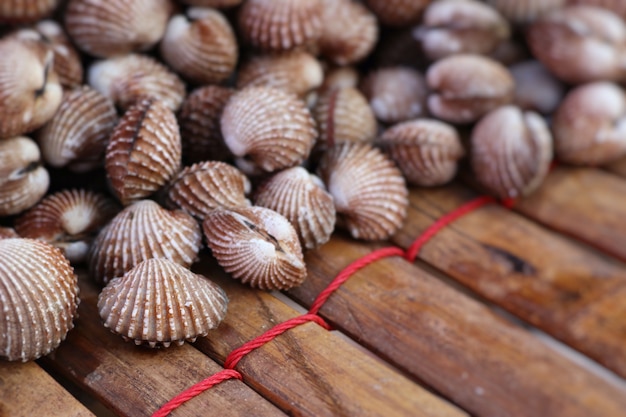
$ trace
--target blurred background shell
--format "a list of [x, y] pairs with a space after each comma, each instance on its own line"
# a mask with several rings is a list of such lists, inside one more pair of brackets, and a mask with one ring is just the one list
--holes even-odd
[[14, 238], [18, 238], [20, 237], [14, 229], [9, 227], [1, 227], [0, 225], [0, 239]]
[[600, 7], [611, 11], [619, 16], [623, 19], [626, 19], [626, 3], [622, 0], [566, 0], [567, 5], [586, 5]]
[[64, 340], [67, 334], [73, 327], [73, 322], [79, 302], [77, 277], [68, 261], [59, 250], [42, 241], [18, 238], [0, 239], [0, 304], [4, 313], [0, 316], [0, 357], [13, 361], [27, 361], [36, 359], [51, 352]]
[[113, 279], [100, 293], [97, 306], [105, 327], [138, 345], [143, 344], [153, 347], [159, 346], [168, 347], [172, 342], [180, 345], [187, 341], [193, 342], [198, 337], [205, 336], [223, 320], [227, 310], [228, 298], [220, 287], [208, 279], [164, 258], [145, 260], [125, 273], [123, 277]]
[[23, 23], [34, 22], [51, 14], [61, 2], [60, 0], [3, 0], [0, 4], [0, 23]]
[[330, 238], [335, 226], [336, 214], [332, 197], [325, 189], [324, 185], [320, 179], [301, 167], [292, 167], [275, 174], [256, 188], [254, 200], [255, 205], [271, 209], [279, 213], [289, 220], [294, 227], [303, 248], [313, 249], [327, 242]]
[[259, 207], [250, 207], [231, 210], [219, 209], [209, 212], [203, 223], [204, 235], [213, 255], [226, 272], [252, 287], [267, 290], [285, 290], [299, 285], [305, 280], [307, 271], [298, 237], [293, 227], [286, 218], [270, 209]]
[[228, 8], [240, 5], [244, 0], [178, 0], [182, 3], [192, 6], [208, 7], [217, 8]]
[[318, 174], [325, 184], [328, 191], [333, 197], [337, 215], [337, 225], [349, 231], [353, 238], [367, 240], [381, 240], [389, 238], [401, 227], [405, 219], [408, 206], [408, 191], [402, 174], [390, 158], [371, 145], [360, 143], [343, 143], [330, 149], [323, 155], [318, 168]]
[[178, 125], [174, 114], [163, 102], [152, 99], [145, 99], [128, 109], [112, 132], [106, 151], [105, 166], [110, 185], [116, 197], [125, 205], [153, 194], [163, 186], [179, 171], [181, 164], [182, 148]]
[[515, 96], [514, 100], [515, 104], [525, 110], [530, 110], [538, 112], [542, 114], [551, 114], [556, 108], [561, 101], [565, 93], [565, 86], [537, 60], [529, 60], [513, 64], [509, 69], [515, 81]]
[[529, 23], [535, 20], [541, 16], [553, 10], [560, 8], [565, 4], [567, 0], [484, 0], [490, 5], [497, 9], [508, 20], [516, 24], [520, 25]]
[[195, 260], [200, 249], [202, 236], [199, 225], [192, 216], [179, 210], [169, 211], [159, 206], [156, 202], [149, 200], [141, 200], [125, 208], [112, 219], [105, 228], [101, 229], [91, 247], [89, 254], [89, 268], [91, 277], [98, 283], [105, 284], [115, 277], [119, 277], [142, 261], [151, 258], [166, 258], [188, 268]]
[[60, 249], [71, 263], [79, 263], [85, 260], [92, 240], [99, 230], [118, 212], [119, 208], [114, 201], [102, 194], [98, 194], [91, 191], [75, 189], [71, 190], [64, 190], [47, 196], [33, 207], [16, 219], [15, 228], [21, 237], [42, 240]]
[[365, 4], [373, 11], [383, 25], [394, 26], [406, 26], [414, 24], [418, 22], [424, 10], [432, 0], [365, 0]]

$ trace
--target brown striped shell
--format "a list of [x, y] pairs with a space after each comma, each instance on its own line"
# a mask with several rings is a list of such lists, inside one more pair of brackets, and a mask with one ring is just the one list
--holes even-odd
[[182, 151], [178, 125], [174, 113], [161, 101], [150, 99], [144, 99], [128, 109], [112, 132], [106, 151], [105, 164], [108, 179], [115, 196], [125, 205], [153, 194], [169, 181], [180, 170]]
[[174, 178], [167, 190], [165, 203], [167, 207], [180, 209], [201, 220], [211, 211], [217, 208], [232, 208], [249, 206], [250, 202], [244, 197], [250, 190], [251, 186], [247, 177], [236, 168], [223, 162], [215, 161], [204, 161], [185, 168]]
[[571, 90], [560, 104], [555, 113], [552, 122], [552, 128], [554, 136], [555, 153], [558, 160], [567, 163], [582, 165], [602, 165], [618, 159], [626, 154], [626, 96], [623, 89], [614, 83], [606, 82], [594, 82], [579, 86]]
[[626, 19], [626, 3], [622, 0], [566, 0], [567, 5], [584, 5], [600, 7], [611, 11], [619, 16], [623, 19]]
[[378, 39], [378, 26], [376, 18], [367, 8], [360, 3], [353, 0], [322, 0], [323, 6], [322, 18], [323, 22], [322, 33], [317, 45], [321, 54], [337, 65], [346, 65], [358, 62], [365, 58], [373, 49]]
[[67, 36], [60, 24], [52, 20], [45, 20], [37, 23], [34, 28], [49, 44], [54, 54], [54, 70], [57, 74], [60, 82], [64, 87], [69, 88], [77, 87], [82, 83], [83, 77], [83, 68], [80, 55]]
[[34, 22], [51, 14], [59, 4], [61, 0], [3, 0], [0, 3], [0, 23], [19, 23]]
[[226, 18], [219, 11], [207, 8], [189, 8], [186, 13], [173, 16], [169, 21], [166, 32], [160, 45], [161, 56], [166, 63], [184, 78], [196, 84], [218, 83], [228, 78], [233, 72], [238, 60], [238, 48], [234, 32]]
[[559, 9], [565, 4], [567, 0], [487, 0], [485, 1], [496, 9], [508, 20], [517, 24], [525, 24], [533, 21], [545, 14], [553, 10]]
[[210, 85], [198, 88], [190, 93], [184, 101], [178, 114], [182, 144], [183, 159], [189, 163], [193, 163], [208, 160], [228, 160], [232, 155], [224, 142], [220, 128], [220, 120], [224, 107], [235, 90], [229, 88]]
[[89, 191], [88, 190], [65, 190], [49, 195], [29, 210], [16, 219], [15, 224], [16, 231], [23, 237], [42, 240], [60, 249], [70, 262], [79, 263], [84, 261], [93, 238], [97, 233], [117, 212], [118, 208], [114, 201], [102, 195]]
[[0, 304], [3, 310], [0, 318], [0, 357], [12, 361], [20, 360], [25, 362], [46, 355], [59, 346], [73, 326], [73, 322], [79, 302], [78, 294], [79, 290], [77, 278], [71, 266], [59, 250], [44, 242], [36, 240], [18, 238], [0, 239]]
[[530, 110], [538, 112], [542, 114], [549, 114], [554, 111], [561, 101], [564, 95], [564, 85], [538, 61], [534, 60], [528, 60], [512, 65], [509, 69], [515, 81], [515, 104], [525, 110]]
[[377, 133], [377, 122], [373, 112], [364, 96], [356, 88], [341, 88], [327, 91], [321, 94], [313, 110], [313, 114], [319, 130], [319, 138], [316, 147], [322, 150], [339, 143], [348, 142], [372, 142]]
[[98, 57], [110, 57], [137, 51], [148, 50], [162, 38], [173, 6], [171, 0], [69, 0], [65, 13], [65, 26], [74, 43], [83, 51]]
[[289, 220], [296, 230], [302, 246], [307, 249], [313, 249], [327, 242], [330, 238], [335, 226], [336, 214], [332, 196], [326, 191], [322, 182], [319, 178], [311, 174], [301, 167], [292, 167], [277, 173], [267, 180], [256, 189], [254, 201], [255, 205], [271, 209], [279, 213]]
[[275, 51], [285, 51], [315, 43], [320, 36], [322, 28], [322, 0], [246, 0], [239, 10], [238, 19], [240, 30], [245, 40], [253, 46], [262, 50]]
[[534, 112], [524, 112], [514, 106], [509, 105], [500, 107], [485, 115], [473, 128], [471, 136], [471, 163], [477, 182], [490, 193], [502, 199], [517, 198], [530, 194], [540, 185], [547, 174], [552, 160], [552, 138], [544, 119]]
[[294, 95], [270, 87], [252, 87], [241, 90], [233, 95], [224, 109], [221, 120], [221, 130], [226, 144], [230, 150], [238, 158], [237, 163], [245, 172], [259, 170], [266, 172], [271, 172], [300, 164], [308, 157], [317, 135], [313, 118], [303, 102]]
[[282, 54], [260, 55], [251, 58], [242, 65], [238, 73], [237, 84], [238, 89], [255, 86], [264, 86], [277, 88], [294, 94], [303, 97], [310, 91], [320, 86], [323, 80], [323, 72], [321, 64], [313, 55], [303, 51], [291, 51]]
[[244, 0], [178, 0], [182, 3], [192, 6], [208, 7], [217, 8], [227, 8], [237, 6], [241, 4]]
[[225, 292], [217, 285], [205, 277], [193, 273], [187, 269], [166, 259], [158, 258], [143, 261], [120, 277], [116, 278], [109, 282], [99, 295], [97, 306], [105, 327], [127, 340], [132, 340], [136, 345], [145, 344], [151, 347], [161, 346], [168, 347], [172, 342], [180, 345], [187, 341], [193, 342], [198, 337], [206, 336], [210, 330], [216, 328], [225, 316], [228, 302]]
[[382, 24], [390, 26], [406, 26], [414, 24], [418, 22], [425, 8], [429, 5], [432, 0], [365, 0], [366, 5], [371, 9], [378, 18]]
[[0, 141], [0, 217], [19, 213], [31, 207], [42, 198], [48, 189], [50, 181], [48, 171], [41, 165], [39, 148], [32, 139], [25, 137], [17, 137]]
[[514, 80], [508, 69], [492, 59], [478, 55], [466, 54], [457, 54], [439, 60], [430, 67], [426, 75], [426, 80], [431, 91], [428, 101], [428, 108], [431, 114], [442, 120], [454, 123], [469, 123], [475, 121], [488, 112], [497, 107], [511, 102], [514, 96]]
[[338, 88], [346, 88], [350, 87], [354, 88], [358, 87], [360, 76], [359, 72], [354, 67], [348, 66], [342, 67], [335, 67], [327, 70], [324, 76], [323, 83], [319, 90], [321, 93]]
[[19, 238], [19, 236], [16, 231], [12, 228], [8, 227], [1, 227], [0, 225], [0, 239], [15, 238]]
[[111, 100], [84, 84], [82, 87], [65, 93], [61, 105], [52, 119], [39, 133], [38, 140], [44, 160], [52, 166], [57, 168], [66, 166], [74, 172], [84, 172], [98, 168], [103, 165], [105, 151], [109, 137], [117, 122], [117, 113]]
[[0, 114], [2, 114], [2, 123], [0, 123], [0, 139], [20, 135], [35, 130], [51, 119], [62, 101], [62, 89], [57, 76], [53, 69], [54, 56], [52, 51], [41, 41], [29, 39], [21, 39], [10, 36], [0, 40]]
[[201, 246], [201, 232], [198, 224], [192, 216], [179, 210], [169, 211], [159, 206], [156, 202], [149, 200], [141, 200], [127, 207], [119, 213], [101, 230], [91, 246], [89, 254], [89, 268], [91, 276], [96, 282], [105, 284], [115, 277], [119, 277], [142, 261], [151, 258], [166, 258], [188, 268], [196, 259]]
[[345, 143], [329, 149], [320, 161], [318, 172], [328, 191], [333, 196], [337, 215], [337, 225], [349, 231], [354, 238], [368, 240], [381, 240], [389, 238], [401, 227], [405, 219], [408, 206], [408, 191], [403, 176], [390, 158], [371, 145], [359, 143]]
[[408, 183], [420, 186], [433, 186], [442, 185], [450, 181], [455, 175], [457, 171], [458, 160], [464, 156], [464, 151], [457, 131], [451, 126], [443, 122], [433, 119], [418, 119], [401, 123], [388, 128], [381, 136], [378, 143], [383, 149], [396, 163], [404, 175]]
[[360, 89], [367, 98], [372, 109], [379, 121], [386, 123], [396, 123], [424, 115], [426, 108], [426, 99], [428, 93], [424, 79], [421, 73], [414, 69], [406, 67], [390, 67], [373, 71], [360, 83]]
[[169, 108], [175, 111], [179, 108], [185, 97], [185, 86], [178, 76], [156, 60], [148, 56], [133, 54], [129, 54], [95, 62], [88, 70], [88, 84], [109, 98], [120, 108], [124, 110], [142, 98], [149, 97], [158, 99], [165, 102]]
[[292, 225], [281, 215], [269, 209], [258, 207], [250, 207], [233, 210], [217, 209], [208, 214], [203, 223], [204, 234], [213, 255], [224, 269], [235, 278], [255, 288], [266, 290], [285, 290], [299, 285], [305, 280], [307, 271], [298, 237]]

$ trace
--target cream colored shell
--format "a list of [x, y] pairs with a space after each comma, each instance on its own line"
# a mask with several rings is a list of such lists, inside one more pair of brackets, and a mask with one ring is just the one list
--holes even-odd
[[52, 13], [59, 4], [61, 0], [3, 0], [0, 4], [0, 23], [17, 23], [34, 22]]

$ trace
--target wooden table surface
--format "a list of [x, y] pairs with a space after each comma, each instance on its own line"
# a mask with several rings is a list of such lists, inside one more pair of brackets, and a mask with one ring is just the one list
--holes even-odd
[[[541, 417], [626, 417], [626, 178], [618, 165], [608, 170], [560, 167], [554, 170], [538, 192], [509, 209], [495, 204], [484, 206], [449, 225], [424, 246], [413, 264], [399, 257], [386, 258], [363, 268], [330, 297], [319, 313], [334, 328], [330, 332], [312, 322], [296, 327], [245, 357], [237, 366], [244, 380], [230, 380], [212, 388], [178, 408], [172, 416], [308, 416]], [[302, 286], [282, 294], [251, 290], [232, 280], [207, 256], [193, 268], [219, 283], [230, 297], [229, 312], [220, 327], [195, 343], [164, 349], [147, 349], [124, 341], [101, 326], [96, 307], [98, 289], [80, 272], [81, 303], [75, 329], [54, 353], [27, 364], [0, 362], [0, 416], [148, 416], [179, 392], [221, 369], [228, 353], [282, 321], [304, 313], [316, 297], [344, 266], [380, 247], [394, 245], [405, 248], [437, 218], [479, 195], [467, 186], [457, 183], [437, 189], [411, 189], [409, 214], [403, 229], [388, 242], [367, 243], [354, 241], [339, 232], [324, 246], [305, 255], [309, 277]]]

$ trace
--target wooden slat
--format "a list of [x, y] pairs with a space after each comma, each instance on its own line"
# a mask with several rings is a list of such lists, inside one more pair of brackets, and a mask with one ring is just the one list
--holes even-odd
[[[222, 368], [189, 344], [165, 349], [150, 349], [125, 342], [118, 336], [111, 333], [102, 326], [96, 309], [97, 293], [91, 284], [81, 278], [81, 303], [76, 328], [71, 331], [67, 339], [47, 360], [52, 367], [81, 386], [120, 416], [149, 416], [178, 393]], [[173, 416], [190, 416], [206, 415], [209, 409], [211, 415], [244, 416], [284, 416], [283, 413], [240, 381], [232, 380], [222, 383], [185, 404], [174, 412]]]
[[[242, 359], [237, 368], [244, 374], [245, 381], [291, 415], [320, 417], [325, 416], [405, 416], [409, 417], [434, 416], [467, 416], [464, 412], [435, 396], [390, 368], [383, 362], [316, 324], [308, 323], [290, 330]], [[231, 350], [254, 338], [275, 325], [297, 315], [294, 310], [270, 294], [244, 287], [217, 272], [207, 273], [224, 287], [230, 298], [229, 311], [217, 333], [194, 344], [202, 350], [223, 360]]]
[[0, 417], [30, 417], [35, 416], [58, 417], [93, 417], [92, 413], [79, 402], [40, 367], [34, 362], [21, 363], [0, 361]]
[[[322, 307], [321, 314], [358, 341], [425, 382], [476, 416], [565, 416], [574, 417], [601, 416], [623, 416], [626, 411], [626, 390], [619, 390], [560, 356], [526, 332], [495, 315], [488, 308], [401, 258], [395, 257], [377, 261], [351, 277]], [[329, 243], [306, 256], [310, 276], [302, 286], [289, 292], [301, 302], [309, 306], [315, 297], [341, 269], [351, 261], [360, 258], [372, 250], [372, 246], [360, 245], [335, 236]]]
[[[626, 302], [626, 269], [622, 263], [600, 256], [573, 243], [567, 239], [497, 205], [489, 205], [467, 215], [437, 234], [421, 251], [420, 258], [446, 273], [475, 292], [584, 353], [621, 375], [626, 377]], [[410, 192], [410, 207], [407, 222], [393, 240], [405, 248], [436, 219], [474, 197], [474, 193], [457, 185], [433, 190], [417, 189]]]
[[531, 195], [518, 201], [515, 205], [515, 210], [556, 230], [583, 240], [600, 249], [621, 259], [626, 261], [626, 181], [612, 174], [595, 169], [586, 168], [558, 167], [550, 173], [541, 187]]

